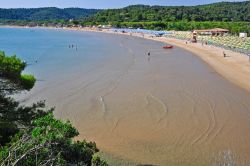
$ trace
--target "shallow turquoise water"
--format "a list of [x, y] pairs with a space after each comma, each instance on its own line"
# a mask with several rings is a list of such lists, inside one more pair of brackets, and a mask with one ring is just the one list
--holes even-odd
[[[100, 61], [109, 57], [113, 50], [115, 53], [115, 49], [110, 50], [113, 46], [109, 43], [107, 43], [107, 37], [100, 34], [95, 34], [95, 35], [84, 32], [81, 32], [49, 29], [51, 30], [35, 28], [31, 29], [19, 28], [0, 28], [0, 50], [4, 50], [7, 55], [16, 55], [27, 62], [29, 64], [25, 71], [29, 73], [35, 74], [38, 79], [42, 79], [49, 76], [53, 77], [53, 75], [61, 73], [62, 71], [67, 72], [72, 72], [75, 68], [87, 70], [95, 65]], [[69, 45], [74, 45], [74, 48], [69, 48]], [[65, 70], [65, 66], [67, 66], [67, 70]]]

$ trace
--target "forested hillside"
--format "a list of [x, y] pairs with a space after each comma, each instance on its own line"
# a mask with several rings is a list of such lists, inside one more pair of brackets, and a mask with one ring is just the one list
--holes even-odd
[[124, 22], [131, 21], [129, 22], [154, 21], [161, 21], [165, 22], [172, 21], [236, 21], [234, 22], [245, 21], [250, 22], [250, 1], [246, 1], [244, 2], [223, 2], [205, 5], [195, 6], [178, 6], [174, 7], [166, 6], [154, 6], [138, 5], [130, 6], [120, 9], [114, 9], [104, 10], [98, 13], [94, 16], [89, 19], [89, 21], [104, 22], [115, 21]]
[[[204, 5], [192, 6], [158, 6], [134, 5], [119, 9], [110, 9], [102, 10], [92, 9], [70, 8], [61, 9], [57, 8], [14, 9], [0, 9], [0, 24], [27, 26], [61, 26], [90, 25], [110, 24], [115, 27], [126, 27], [141, 28], [159, 30], [179, 30], [184, 31], [196, 29], [219, 28], [225, 28], [230, 30], [230, 32], [236, 34], [240, 32], [246, 32], [250, 35], [250, 1], [245, 1], [241, 2], [222, 2]], [[69, 19], [75, 19], [72, 23]]]
[[61, 9], [53, 7], [50, 7], [46, 8], [38, 8], [22, 9], [24, 8], [16, 9], [0, 9], [0, 19], [11, 20], [47, 20], [66, 19], [83, 19], [97, 13], [97, 12], [101, 10], [95, 9], [89, 9], [73, 8], [69, 8]]
[[158, 21], [164, 21], [162, 22], [171, 21], [231, 21], [238, 22], [243, 21], [250, 22], [250, 1], [245, 1], [243, 2], [223, 2], [210, 4], [206, 5], [192, 6], [157, 6], [137, 5], [129, 6], [124, 8], [118, 9], [109, 9], [105, 10], [91, 9], [71, 8], [67, 8], [63, 9], [52, 7], [43, 8], [17, 9], [0, 9], [0, 19], [27, 20], [45, 20], [68, 19], [81, 19], [88, 18], [88, 21], [105, 22], [114, 21], [125, 22]]
[[136, 5], [130, 6], [120, 9], [110, 9], [101, 11], [85, 20], [84, 24], [89, 25], [110, 24], [116, 27], [128, 27], [149, 29], [160, 30], [175, 30], [184, 31], [198, 29], [218, 28], [222, 28], [229, 29], [231, 33], [236, 34], [240, 32], [246, 32], [250, 35], [250, 1], [246, 1], [242, 2], [223, 2], [204, 5], [194, 6], [156, 6]]

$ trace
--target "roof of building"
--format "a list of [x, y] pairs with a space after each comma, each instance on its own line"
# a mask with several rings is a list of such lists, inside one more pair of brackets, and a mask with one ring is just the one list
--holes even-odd
[[209, 29], [199, 30], [195, 30], [195, 32], [229, 32], [229, 30], [227, 29], [217, 28], [213, 28], [215, 29]]

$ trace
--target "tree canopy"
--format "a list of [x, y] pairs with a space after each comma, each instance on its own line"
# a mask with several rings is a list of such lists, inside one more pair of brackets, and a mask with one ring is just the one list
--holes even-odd
[[21, 74], [21, 73], [24, 69], [26, 67], [26, 63], [22, 61], [14, 55], [15, 56], [6, 56], [5, 53], [0, 51], [0, 77], [5, 78], [6, 78], [17, 85], [20, 86], [25, 89], [31, 89], [34, 85], [36, 80], [34, 76], [26, 74]]
[[[197, 29], [216, 28], [222, 28], [229, 29], [231, 33], [247, 32], [250, 35], [250, 1], [245, 1], [241, 2], [222, 2], [204, 5], [192, 6], [158, 6], [138, 5], [134, 5], [123, 8], [117, 9], [96, 10], [96, 9], [67, 8], [63, 9], [55, 8], [18, 9], [0, 9], [0, 24], [27, 26], [55, 26], [59, 27], [68, 26], [73, 26], [84, 25], [82, 26], [90, 25], [109, 24], [118, 27], [126, 27], [141, 28], [159, 30], [177, 30], [184, 31]], [[74, 19], [73, 21], [69, 19]]]
[[192, 6], [159, 6], [137, 5], [129, 6], [124, 8], [118, 9], [113, 9], [103, 10], [94, 15], [87, 18], [83, 24], [88, 25], [110, 24], [113, 26], [118, 27], [126, 27], [139, 28], [159, 30], [172, 30], [185, 31], [197, 29], [222, 28], [229, 29], [231, 33], [235, 34], [241, 32], [246, 32], [250, 35], [250, 1], [243, 2], [223, 2], [204, 5]]
[[82, 19], [90, 16], [97, 13], [97, 12], [101, 10], [96, 9], [92, 9], [72, 8], [68, 8], [62, 9], [54, 7], [48, 7], [44, 8], [30, 8], [24, 9], [26, 8], [10, 9], [0, 9], [0, 19], [11, 20], [46, 20], [65, 19]]
[[205, 5], [193, 6], [157, 6], [137, 5], [129, 6], [124, 8], [118, 9], [113, 9], [103, 10], [99, 12], [93, 16], [89, 18], [89, 21], [106, 22], [112, 22], [116, 21], [123, 22], [145, 22], [160, 21], [164, 22], [175, 21], [231, 21], [238, 22], [242, 21], [246, 22], [250, 22], [250, 1], [246, 1], [244, 2], [223, 2]]
[[90, 166], [99, 161], [98, 166], [107, 166], [106, 162], [99, 160], [99, 158], [94, 158], [92, 157], [95, 153], [99, 151], [96, 146], [95, 142], [77, 141], [75, 142], [71, 139], [79, 134], [77, 130], [69, 122], [63, 122], [54, 118], [52, 113], [47, 114], [47, 115], [37, 119], [33, 123], [34, 126], [31, 131], [23, 131], [23, 133], [19, 134], [13, 139], [12, 138], [11, 146], [5, 146], [0, 154], [3, 159], [2, 162], [3, 165], [20, 165], [24, 166], [49, 165], [63, 165], [67, 164], [84, 165]]

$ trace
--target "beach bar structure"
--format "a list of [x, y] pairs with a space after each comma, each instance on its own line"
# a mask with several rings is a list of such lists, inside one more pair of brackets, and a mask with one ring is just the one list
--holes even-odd
[[213, 29], [208, 29], [198, 30], [194, 30], [192, 34], [192, 40], [193, 42], [197, 42], [197, 39], [198, 35], [204, 35], [219, 36], [224, 36], [224, 34], [228, 34], [229, 30], [220, 28], [215, 28]]
[[194, 30], [193, 33], [207, 35], [218, 36], [219, 35], [223, 36], [224, 34], [228, 34], [229, 30], [227, 29], [217, 28], [213, 28], [215, 29], [210, 29], [198, 30]]

